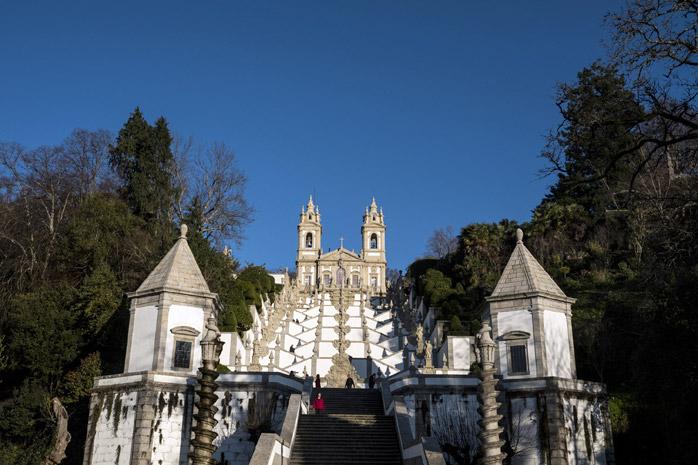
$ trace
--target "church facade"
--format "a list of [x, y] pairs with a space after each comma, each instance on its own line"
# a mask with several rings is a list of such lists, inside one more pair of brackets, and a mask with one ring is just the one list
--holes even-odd
[[362, 248], [359, 253], [344, 248], [343, 243], [336, 249], [322, 253], [322, 225], [319, 207], [315, 205], [311, 196], [306, 206], [302, 207], [298, 227], [298, 243], [296, 263], [298, 285], [308, 293], [319, 289], [340, 288], [365, 289], [375, 295], [385, 294], [386, 290], [386, 228], [383, 212], [373, 199], [370, 206], [365, 209], [361, 230]]

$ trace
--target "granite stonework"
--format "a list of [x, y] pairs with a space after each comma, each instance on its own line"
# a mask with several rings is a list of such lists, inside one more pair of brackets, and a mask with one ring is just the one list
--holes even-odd
[[[482, 464], [613, 465], [614, 459], [604, 385], [577, 380], [571, 319], [574, 299], [567, 297], [523, 244], [523, 233], [518, 233], [516, 247], [492, 295], [486, 298], [482, 312], [483, 330], [476, 335], [449, 335], [448, 320], [440, 318], [439, 308], [425, 306], [425, 299], [411, 291], [405, 301], [384, 296], [385, 223], [374, 202], [363, 219], [367, 253], [379, 254], [353, 266], [341, 247], [333, 256], [307, 255], [320, 250], [320, 211], [310, 202], [299, 225], [299, 263], [313, 263], [310, 286], [284, 276], [283, 287], [272, 300], [263, 295], [261, 309], [251, 305], [252, 329], [241, 333], [222, 333], [214, 417], [216, 421], [213, 459], [225, 465], [248, 465], [255, 455], [257, 462], [276, 463], [290, 456], [298, 416], [307, 413], [312, 381], [318, 375], [323, 386], [338, 384], [350, 372], [359, 386], [373, 374], [377, 377], [386, 415], [394, 416], [403, 463], [413, 465]], [[188, 465], [196, 419], [196, 389], [202, 358], [201, 340], [222, 309], [218, 296], [210, 291], [188, 245], [185, 231], [138, 290], [130, 294], [130, 323], [124, 374], [95, 378], [83, 465]]]
[[[424, 299], [414, 293], [414, 285], [405, 304], [408, 315], [412, 315], [417, 343], [405, 346], [413, 365], [409, 371], [399, 373], [385, 380], [387, 393], [383, 399], [399, 398], [403, 413], [401, 434], [412, 449], [403, 449], [403, 457], [415, 463], [429, 463], [424, 452], [414, 453], [418, 439], [434, 438], [448, 464], [509, 462], [513, 465], [611, 465], [614, 459], [606, 394], [604, 384], [577, 380], [571, 319], [575, 299], [567, 297], [523, 244], [523, 235], [519, 229], [515, 248], [492, 295], [486, 298], [481, 319], [491, 326], [491, 342], [494, 346], [494, 376], [488, 381], [490, 395], [497, 395], [500, 432], [489, 434], [489, 458], [482, 454], [481, 410], [486, 397], [477, 398], [483, 361], [476, 346], [482, 343], [482, 335], [467, 336], [462, 340], [449, 335], [437, 308], [424, 306]], [[423, 337], [432, 343], [437, 362], [432, 370], [419, 342]], [[465, 359], [477, 361], [477, 371], [472, 373]], [[497, 445], [497, 438], [501, 439], [501, 449]], [[489, 420], [490, 429], [496, 425]]]
[[[194, 410], [194, 389], [196, 378], [175, 374], [168, 375], [147, 372], [125, 376], [97, 377], [92, 397], [84, 464], [176, 464], [187, 465], [190, 447], [191, 427]], [[246, 374], [223, 374], [217, 379], [218, 386], [215, 418], [218, 422], [216, 429], [218, 436], [214, 443], [216, 450], [214, 458], [223, 464], [240, 465], [249, 463], [255, 446], [255, 440], [261, 431], [279, 432], [290, 395], [302, 391], [301, 381], [282, 374]]]

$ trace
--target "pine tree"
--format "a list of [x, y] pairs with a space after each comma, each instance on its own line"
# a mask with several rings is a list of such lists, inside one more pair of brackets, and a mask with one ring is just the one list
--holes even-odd
[[140, 109], [137, 107], [119, 132], [116, 143], [110, 150], [110, 163], [122, 181], [121, 194], [133, 213], [147, 221], [154, 229], [155, 235], [165, 241], [171, 232], [172, 207], [176, 192], [173, 175], [174, 158], [170, 147], [172, 139], [165, 119], [161, 117], [151, 126], [145, 119]]

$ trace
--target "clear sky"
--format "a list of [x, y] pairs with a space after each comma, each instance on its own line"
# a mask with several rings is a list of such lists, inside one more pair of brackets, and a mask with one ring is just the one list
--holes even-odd
[[224, 142], [235, 151], [249, 182], [247, 195], [256, 212], [243, 243], [233, 251], [241, 261], [293, 267], [296, 245], [296, 226], [301, 206], [313, 192], [323, 214], [323, 247], [337, 247], [343, 234], [346, 247], [360, 249], [361, 215], [373, 195], [385, 211], [389, 267], [403, 268], [424, 252], [427, 238], [436, 227], [495, 221], [506, 216], [523, 222], [540, 200], [552, 180], [538, 178], [545, 134], [560, 121], [554, 103], [555, 83], [573, 80], [577, 71], [603, 55], [603, 14], [620, 3], [616, 0], [492, 1], [327, 0], [305, 1], [47, 1], [7, 0], [0, 2], [0, 140], [13, 140], [29, 147], [60, 142], [75, 127], [117, 131], [138, 104], [150, 120], [164, 114], [174, 132], [201, 142]]

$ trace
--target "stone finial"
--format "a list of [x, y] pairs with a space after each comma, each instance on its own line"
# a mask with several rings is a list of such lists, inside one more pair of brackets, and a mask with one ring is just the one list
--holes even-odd
[[180, 227], [180, 238], [185, 239], [186, 239], [188, 231], [188, 227], [187, 225], [183, 223]]
[[522, 243], [523, 241], [524, 234], [522, 230], [523, 229], [517, 228], [516, 233], [517, 243]]

